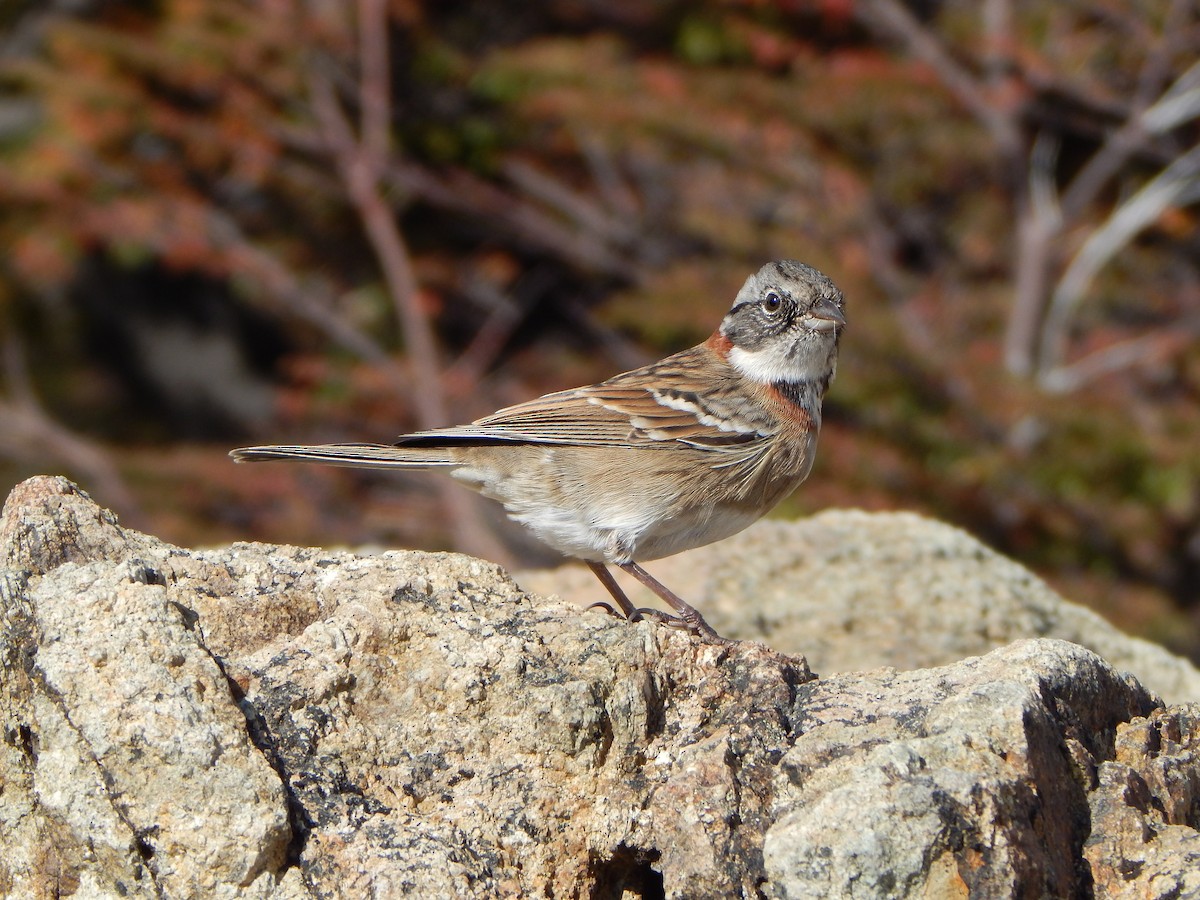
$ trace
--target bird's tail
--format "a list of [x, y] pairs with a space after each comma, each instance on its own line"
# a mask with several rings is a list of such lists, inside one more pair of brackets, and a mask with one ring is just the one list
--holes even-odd
[[238, 463], [274, 460], [304, 461], [336, 466], [372, 468], [422, 468], [455, 465], [456, 461], [448, 447], [402, 447], [374, 444], [329, 444], [312, 446], [300, 445], [260, 446], [232, 450], [229, 455]]

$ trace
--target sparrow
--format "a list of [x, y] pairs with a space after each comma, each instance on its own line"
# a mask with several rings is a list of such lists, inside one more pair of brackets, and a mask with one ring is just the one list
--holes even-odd
[[[587, 563], [629, 621], [650, 614], [712, 640], [724, 641], [698, 611], [650, 575], [638, 562], [665, 557], [729, 537], [769, 512], [807, 477], [814, 461], [824, 395], [835, 373], [838, 343], [846, 322], [843, 294], [826, 275], [801, 262], [787, 260], [768, 263], [746, 281], [719, 327], [704, 343], [593, 385], [556, 392], [501, 410], [469, 424], [403, 435], [392, 445], [358, 443], [245, 447], [231, 452], [234, 461], [297, 460], [349, 467], [443, 469], [468, 487], [501, 503], [510, 517], [558, 552]], [[616, 565], [647, 586], [676, 611], [674, 616], [634, 607], [606, 566]]]

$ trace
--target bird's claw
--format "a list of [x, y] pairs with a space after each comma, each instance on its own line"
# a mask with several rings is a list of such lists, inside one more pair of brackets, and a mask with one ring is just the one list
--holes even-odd
[[680, 628], [689, 629], [692, 627], [683, 619], [652, 608], [638, 608], [635, 611], [639, 618], [649, 618], [667, 626], [675, 628]]
[[604, 601], [596, 601], [586, 607], [585, 611], [595, 608], [599, 608], [603, 610], [608, 614], [616, 618], [633, 622], [641, 621], [643, 617], [642, 614], [646, 610], [634, 610], [633, 614], [626, 619], [623, 613], [618, 612], [612, 605]]
[[718, 633], [701, 617], [697, 614], [696, 620], [683, 616], [674, 616], [655, 609], [647, 608], [639, 608], [636, 613], [647, 616], [668, 627], [685, 630], [701, 637], [713, 643], [728, 645], [737, 644], [736, 640], [724, 637]]

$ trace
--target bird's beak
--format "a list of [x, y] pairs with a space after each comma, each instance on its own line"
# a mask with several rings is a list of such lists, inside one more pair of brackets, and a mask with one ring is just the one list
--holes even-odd
[[814, 307], [806, 314], [805, 318], [811, 328], [821, 331], [833, 330], [846, 325], [846, 318], [833, 299], [823, 296]]

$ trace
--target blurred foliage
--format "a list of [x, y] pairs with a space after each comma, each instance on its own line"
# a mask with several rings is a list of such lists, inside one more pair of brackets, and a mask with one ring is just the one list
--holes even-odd
[[[462, 420], [551, 389], [592, 381], [704, 338], [745, 276], [769, 258], [797, 257], [829, 273], [847, 293], [851, 321], [814, 476], [783, 510], [792, 515], [830, 505], [918, 509], [961, 524], [1127, 626], [1200, 655], [1200, 256], [1191, 194], [1170, 205], [1101, 269], [1071, 325], [1068, 364], [1137, 349], [1058, 394], [1006, 366], [1003, 342], [1017, 307], [1018, 224], [1039, 170], [1014, 168], [1048, 135], [1056, 147], [1049, 186], [1064, 191], [1121, 127], [1192, 66], [1200, 35], [1193, 3], [1002, 2], [1004, 43], [976, 4], [765, 0], [529, 4], [395, 0], [388, 5], [392, 145], [383, 189], [413, 257], [422, 308], [437, 326], [451, 407]], [[267, 0], [96, 1], [7, 7], [0, 21], [0, 330], [5, 352], [0, 444], [10, 480], [44, 469], [70, 472], [134, 522], [180, 542], [259, 538], [319, 543], [381, 541], [436, 547], [448, 539], [426, 480], [282, 467], [233, 469], [223, 452], [235, 440], [384, 440], [414, 424], [414, 385], [394, 304], [313, 105], [314, 77], [327, 79], [354, 120], [360, 111], [358, 5]], [[1200, 130], [1187, 118], [1122, 157], [1104, 187], [1068, 219], [1046, 259], [1052, 281], [1120, 203], [1197, 142]], [[943, 60], [879, 29], [880, 13], [900, 7], [907, 23], [945, 50]], [[1010, 147], [952, 79], [955, 65], [976, 79], [988, 106], [1018, 137]]]

